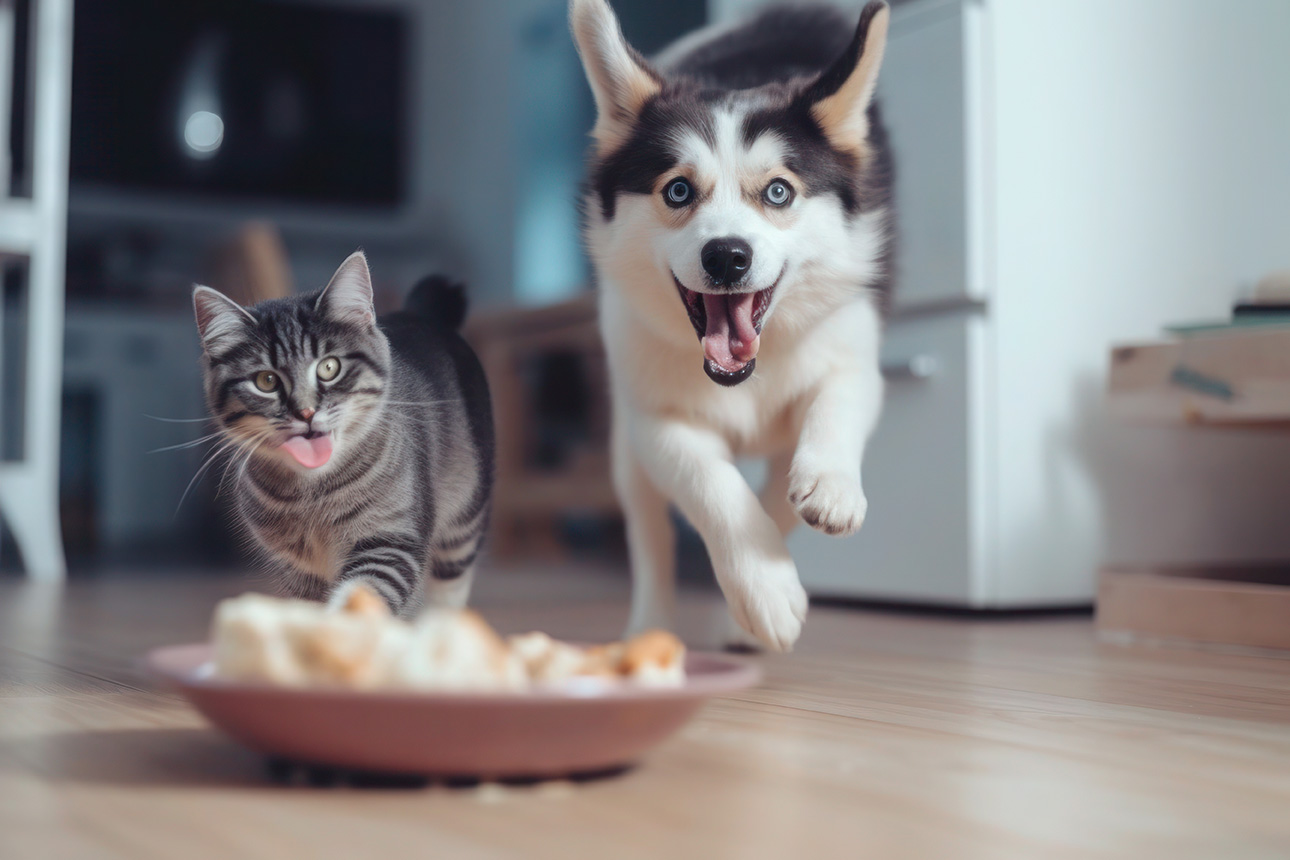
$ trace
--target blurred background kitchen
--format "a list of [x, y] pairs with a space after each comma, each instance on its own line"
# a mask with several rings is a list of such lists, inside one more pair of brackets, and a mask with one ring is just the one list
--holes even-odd
[[[494, 558], [601, 558], [623, 576], [626, 556], [608, 477], [606, 396], [576, 197], [594, 107], [567, 30], [565, 0], [325, 2], [81, 0], [0, 0], [0, 129], [4, 140], [0, 248], [4, 255], [0, 410], [1, 569], [54, 575], [106, 576], [125, 570], [226, 571], [242, 562], [219, 496], [219, 466], [197, 478], [206, 447], [173, 448], [204, 433], [190, 285], [205, 282], [245, 301], [319, 287], [352, 249], [367, 250], [383, 310], [394, 307], [419, 276], [441, 270], [468, 283], [473, 311], [468, 332], [491, 373], [501, 438]], [[792, 538], [804, 579], [816, 595], [988, 608], [1089, 605], [1101, 563], [1252, 561], [1289, 555], [1290, 442], [1277, 435], [1130, 425], [1107, 414], [1104, 389], [1111, 346], [1158, 337], [1166, 324], [1225, 319], [1261, 278], [1290, 266], [1290, 4], [1277, 0], [1217, 4], [1192, 0], [908, 0], [896, 3], [880, 94], [898, 165], [899, 285], [883, 362], [889, 385], [887, 412], [866, 462], [871, 515], [861, 535], [843, 541], [803, 532]], [[615, 0], [627, 37], [647, 55], [699, 25], [745, 15], [756, 0]], [[698, 582], [705, 575], [702, 545], [683, 539], [684, 571]]]

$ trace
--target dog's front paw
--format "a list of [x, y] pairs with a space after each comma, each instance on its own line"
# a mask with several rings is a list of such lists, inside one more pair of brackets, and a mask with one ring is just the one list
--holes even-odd
[[738, 625], [731, 615], [721, 630], [719, 641], [721, 650], [728, 653], [748, 655], [762, 653], [765, 649], [761, 640]]
[[837, 536], [853, 534], [861, 528], [867, 512], [867, 501], [858, 476], [840, 472], [801, 470], [794, 469], [790, 479], [788, 498], [800, 517], [810, 526], [828, 534]]
[[731, 577], [723, 577], [722, 582], [732, 616], [739, 626], [750, 633], [769, 650], [789, 652], [800, 635], [808, 606], [808, 597], [798, 578], [796, 569], [791, 560], [769, 559], [748, 565]]

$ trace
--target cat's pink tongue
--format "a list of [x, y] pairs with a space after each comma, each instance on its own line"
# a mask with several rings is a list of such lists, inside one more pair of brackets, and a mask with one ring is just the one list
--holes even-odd
[[286, 451], [303, 467], [313, 469], [320, 467], [328, 462], [332, 453], [332, 442], [329, 434], [323, 434], [310, 439], [299, 435], [288, 438], [281, 446]]

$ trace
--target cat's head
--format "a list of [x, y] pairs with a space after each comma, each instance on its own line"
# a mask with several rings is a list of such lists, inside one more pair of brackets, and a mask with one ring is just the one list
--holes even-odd
[[370, 275], [364, 255], [358, 251], [344, 261], [325, 288], [305, 295], [269, 300], [246, 309], [210, 287], [196, 286], [193, 297], [196, 319], [204, 350], [204, 378], [208, 405], [221, 430], [248, 456], [273, 457], [301, 473], [323, 469], [365, 434], [380, 409], [391, 371], [390, 347], [376, 324]]

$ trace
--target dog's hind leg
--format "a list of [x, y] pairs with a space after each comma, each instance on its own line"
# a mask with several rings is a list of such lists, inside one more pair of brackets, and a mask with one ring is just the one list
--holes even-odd
[[788, 498], [790, 482], [789, 475], [794, 452], [790, 449], [770, 457], [767, 464], [767, 478], [758, 496], [763, 508], [775, 523], [784, 537], [788, 536], [802, 521], [797, 512], [796, 507]]
[[650, 629], [672, 629], [675, 603], [675, 529], [670, 516], [668, 501], [642, 469], [629, 443], [623, 421], [616, 420], [614, 424], [612, 457], [614, 482], [625, 520], [632, 581], [632, 602], [627, 634], [634, 635]]

